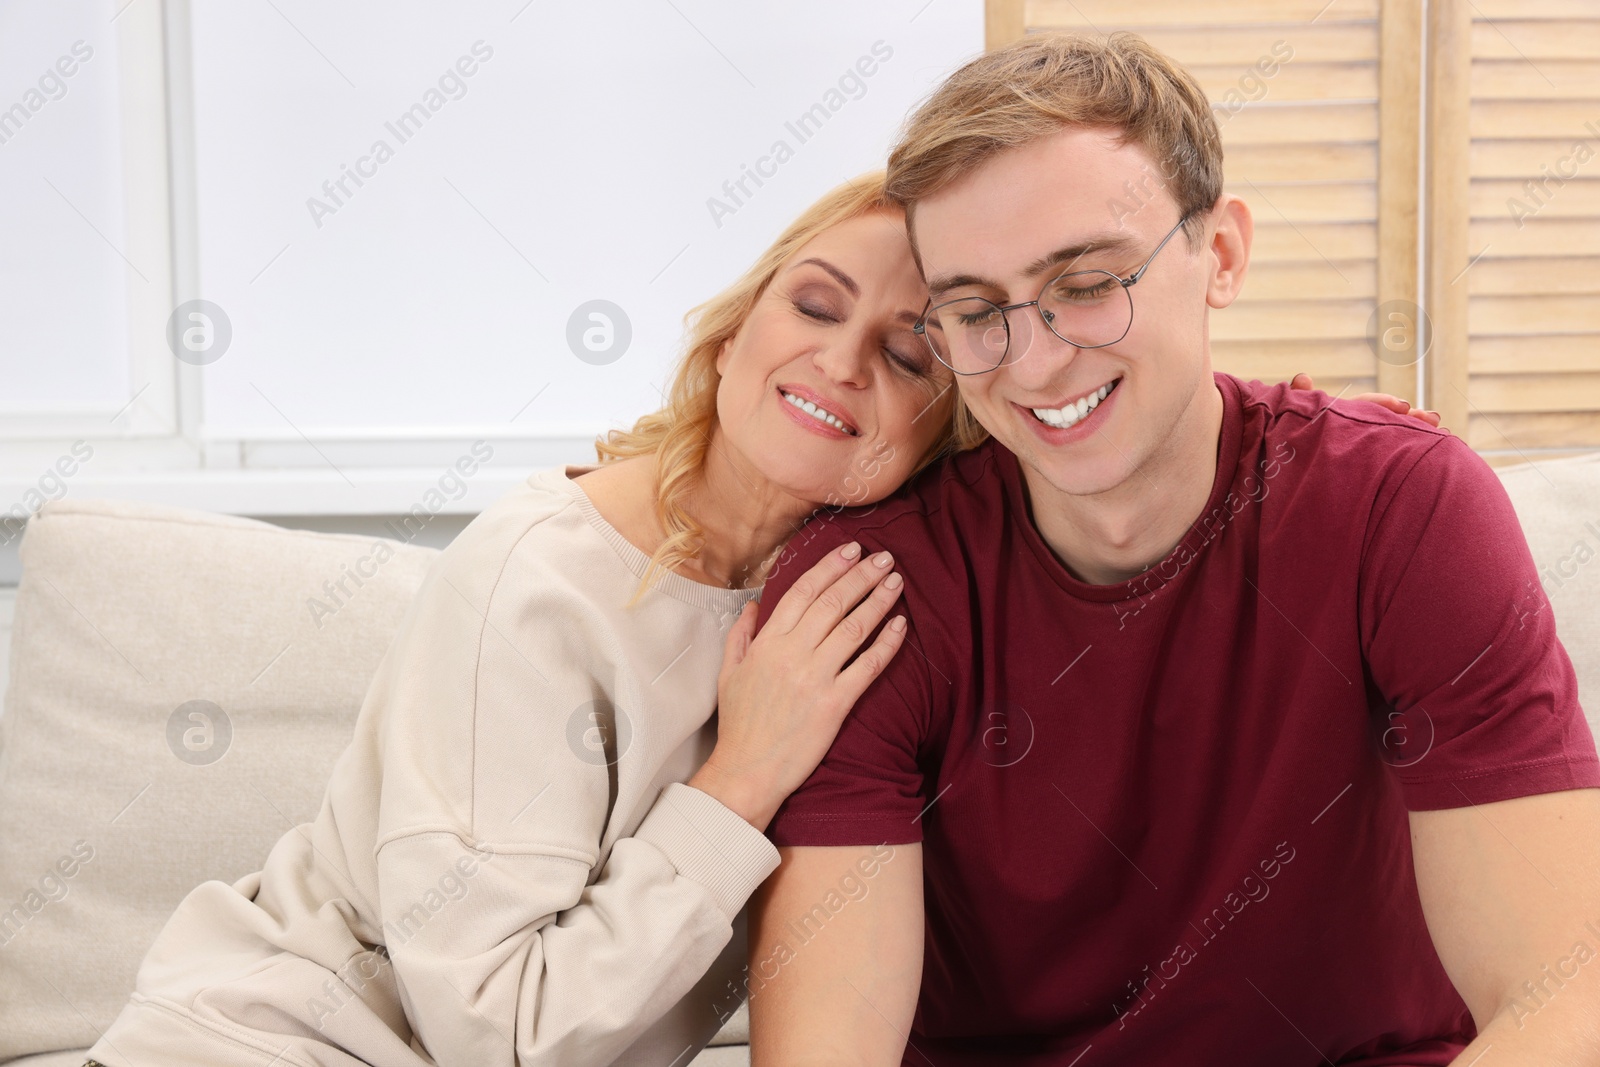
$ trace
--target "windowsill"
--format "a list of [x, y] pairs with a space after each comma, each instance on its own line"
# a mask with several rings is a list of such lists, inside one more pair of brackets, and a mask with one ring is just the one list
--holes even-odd
[[[133, 472], [90, 477], [87, 471], [66, 480], [66, 490], [57, 497], [129, 499], [236, 515], [269, 516], [292, 515], [400, 515], [418, 506], [431, 514], [476, 514], [529, 476], [533, 468], [494, 469], [483, 465], [471, 475], [448, 480], [448, 471], [435, 466], [398, 468], [292, 469], [262, 470], [236, 469]], [[34, 482], [0, 481], [0, 500], [21, 501], [40, 491]]]

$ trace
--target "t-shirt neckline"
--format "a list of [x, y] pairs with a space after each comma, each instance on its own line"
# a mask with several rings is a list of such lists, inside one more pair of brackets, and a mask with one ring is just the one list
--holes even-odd
[[[582, 487], [573, 480], [574, 476], [597, 469], [598, 464], [585, 465], [567, 464], [549, 469], [550, 480], [570, 495], [590, 526], [607, 542], [634, 576], [642, 580], [649, 566], [650, 557], [621, 534], [598, 510]], [[701, 583], [672, 571], [668, 570], [658, 576], [653, 588], [685, 603], [724, 615], [735, 615], [750, 601], [759, 598], [760, 587], [741, 589], [724, 588]]]
[[[1027, 508], [1027, 491], [1016, 455], [995, 441], [999, 469], [1005, 482], [1009, 518], [1019, 527], [1021, 537], [1046, 571], [1063, 591], [1078, 599], [1100, 602], [1113, 602], [1140, 596], [1151, 587], [1167, 585], [1191, 568], [1183, 566], [1169, 576], [1170, 562], [1186, 548], [1192, 556], [1198, 556], [1208, 542], [1197, 527], [1198, 521], [1163, 559], [1141, 573], [1111, 585], [1093, 585], [1076, 578], [1056, 556], [1036, 527]], [[1212, 489], [1201, 516], [1212, 514], [1222, 505], [1234, 481], [1241, 445], [1243, 418], [1239, 383], [1230, 374], [1212, 372], [1224, 404], [1219, 436], [1219, 450]]]

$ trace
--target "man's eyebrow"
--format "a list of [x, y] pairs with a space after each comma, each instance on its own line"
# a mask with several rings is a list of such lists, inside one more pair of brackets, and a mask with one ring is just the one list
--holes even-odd
[[849, 292], [852, 297], [860, 297], [860, 288], [854, 280], [834, 265], [818, 258], [810, 257], [795, 264], [795, 268], [805, 264], [813, 264], [821, 268], [832, 276]]
[[[1094, 236], [1058, 249], [1035, 260], [1022, 271], [1023, 278], [1033, 278], [1058, 265], [1071, 264], [1094, 251], [1123, 251], [1138, 244], [1134, 237], [1125, 233], [1110, 233]], [[981, 286], [999, 290], [1005, 288], [990, 279], [971, 274], [955, 274], [935, 277], [929, 281], [930, 294], [936, 296], [953, 289], [968, 286]]]

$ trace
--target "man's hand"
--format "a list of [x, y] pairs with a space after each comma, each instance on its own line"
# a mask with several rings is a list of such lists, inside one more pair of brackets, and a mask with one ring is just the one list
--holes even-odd
[[[1348, 398], [1350, 399], [1375, 403], [1399, 414], [1410, 415], [1436, 428], [1440, 425], [1441, 417], [1438, 412], [1413, 407], [1405, 399], [1384, 393], [1364, 393]], [[1313, 380], [1310, 375], [1303, 372], [1296, 374], [1290, 382], [1290, 389], [1309, 390], [1315, 388]]]
[[1600, 1065], [1600, 963], [1596, 963], [1600, 925], [1600, 789], [1586, 788], [1526, 796], [1494, 803], [1409, 813], [1415, 874], [1426, 923], [1443, 967], [1473, 1015], [1480, 1034], [1453, 1062], [1482, 1067], [1574, 1067]]

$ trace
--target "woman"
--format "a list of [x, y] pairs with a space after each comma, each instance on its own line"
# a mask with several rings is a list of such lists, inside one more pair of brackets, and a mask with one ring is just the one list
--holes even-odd
[[889, 560], [832, 554], [789, 591], [755, 639], [751, 606], [774, 554], [818, 507], [881, 500], [948, 447], [954, 395], [947, 372], [910, 329], [927, 300], [898, 213], [875, 173], [831, 192], [799, 218], [735, 285], [695, 311], [690, 342], [667, 407], [597, 445], [603, 465], [540, 470], [477, 517], [434, 562], [368, 690], [350, 745], [337, 761], [317, 820], [283, 835], [260, 870], [232, 884], [205, 882], [183, 900], [142, 963], [132, 998], [89, 1055], [109, 1067], [162, 1063], [332, 1065], [687, 1063], [737, 1005], [746, 898], [779, 862], [762, 831], [783, 799], [815, 769], [848, 709], [901, 643], [891, 611], [900, 587]]
[[[746, 654], [761, 577], [773, 553], [820, 504], [877, 500], [894, 490], [943, 447], [951, 409], [947, 373], [910, 329], [927, 300], [900, 223], [875, 175], [832, 192], [800, 218], [736, 285], [700, 308], [669, 406], [599, 446], [605, 466], [541, 470], [478, 516], [434, 562], [370, 686], [350, 745], [337, 761], [317, 820], [283, 835], [259, 871], [232, 884], [204, 882], [182, 901], [142, 962], [132, 998], [89, 1055], [112, 1067], [181, 1063], [296, 1064], [686, 1063], [738, 1005], [721, 1000], [743, 964], [743, 904], [778, 861], [762, 831], [778, 804], [819, 762], [845, 712], [900, 640], [892, 624], [848, 667], [863, 635], [878, 627], [898, 595], [898, 578], [883, 561], [831, 557]], [[724, 702], [720, 736], [710, 716], [739, 661], [762, 691]]]

